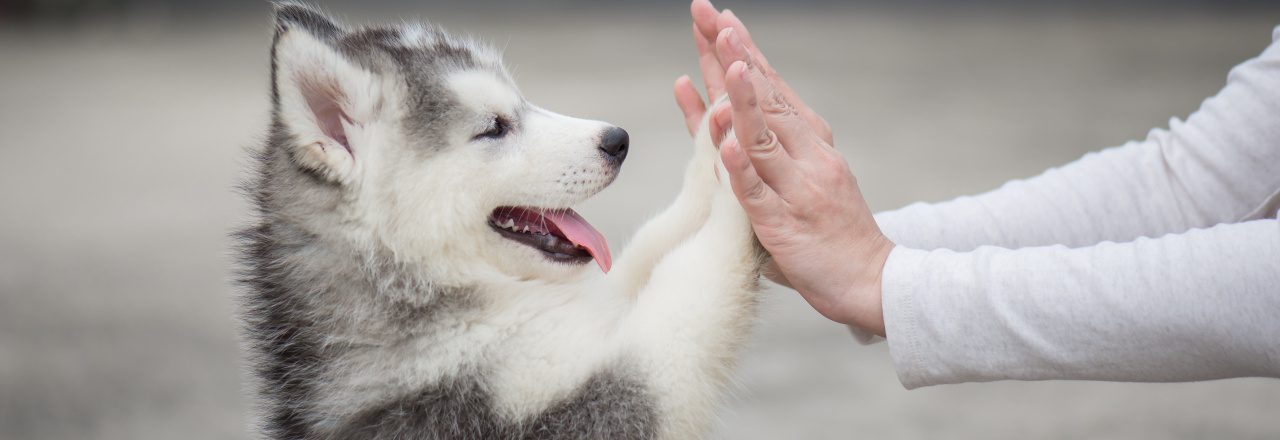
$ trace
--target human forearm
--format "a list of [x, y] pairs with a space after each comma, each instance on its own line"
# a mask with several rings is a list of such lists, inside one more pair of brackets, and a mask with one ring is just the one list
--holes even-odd
[[909, 388], [946, 383], [1001, 380], [1086, 379], [1128, 381], [1183, 381], [1245, 376], [1280, 376], [1280, 320], [1274, 319], [1280, 312], [1280, 221], [1259, 220], [1126, 243], [1106, 243], [1076, 250], [1058, 246], [1011, 250], [985, 246], [968, 253], [895, 249], [885, 266], [882, 293], [890, 350], [904, 386]]
[[998, 189], [983, 194], [935, 204], [916, 204], [876, 215], [882, 230], [895, 242], [910, 248], [968, 251], [985, 244], [1011, 248], [1063, 244], [1070, 247], [1087, 246], [1103, 241], [1127, 242], [1142, 236], [1150, 237], [1243, 220], [1280, 188], [1280, 175], [1274, 168], [1280, 161], [1280, 130], [1275, 122], [1280, 115], [1280, 44], [1274, 43], [1259, 56], [1232, 69], [1225, 87], [1184, 121], [1171, 120], [1169, 129], [1152, 130], [1144, 140], [1089, 154], [1076, 161], [1028, 179], [1011, 181]]

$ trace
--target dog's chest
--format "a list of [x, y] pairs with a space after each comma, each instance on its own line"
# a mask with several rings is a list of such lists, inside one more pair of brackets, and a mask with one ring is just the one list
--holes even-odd
[[657, 430], [655, 405], [644, 385], [619, 369], [608, 369], [595, 374], [572, 393], [534, 415], [516, 418], [498, 409], [485, 378], [481, 376], [451, 378], [357, 414], [341, 429], [333, 433], [335, 438], [360, 439], [404, 438], [445, 439], [611, 439], [634, 440], [655, 438]]

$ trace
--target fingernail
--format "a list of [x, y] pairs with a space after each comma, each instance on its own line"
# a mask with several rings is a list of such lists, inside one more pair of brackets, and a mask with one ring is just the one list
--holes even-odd
[[726, 40], [731, 48], [736, 51], [740, 49], [745, 47], [742, 43], [736, 32], [734, 28], [730, 27], [726, 29], [729, 31], [726, 36]]
[[712, 43], [718, 43], [719, 40], [724, 39], [729, 50], [733, 51], [735, 47], [730, 41], [733, 30], [732, 28], [725, 28], [720, 30], [716, 38], [717, 41]]
[[721, 144], [721, 151], [728, 150], [729, 154], [736, 154], [736, 151], [732, 150], [738, 147], [738, 142], [735, 136], [730, 133]]

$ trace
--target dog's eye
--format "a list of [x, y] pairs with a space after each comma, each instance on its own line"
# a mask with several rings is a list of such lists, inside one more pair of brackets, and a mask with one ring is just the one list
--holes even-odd
[[511, 123], [506, 119], [500, 116], [495, 116], [488, 129], [485, 131], [475, 136], [475, 139], [499, 139], [507, 135], [511, 128]]

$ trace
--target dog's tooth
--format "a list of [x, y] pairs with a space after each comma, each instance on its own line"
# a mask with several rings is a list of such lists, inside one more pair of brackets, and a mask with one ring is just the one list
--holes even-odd
[[529, 228], [526, 224], [526, 226], [524, 226], [522, 232], [526, 232], [526, 234], [529, 230]]
[[512, 219], [507, 219], [505, 223], [503, 225], [504, 228], [510, 228], [514, 227], [514, 220]]

